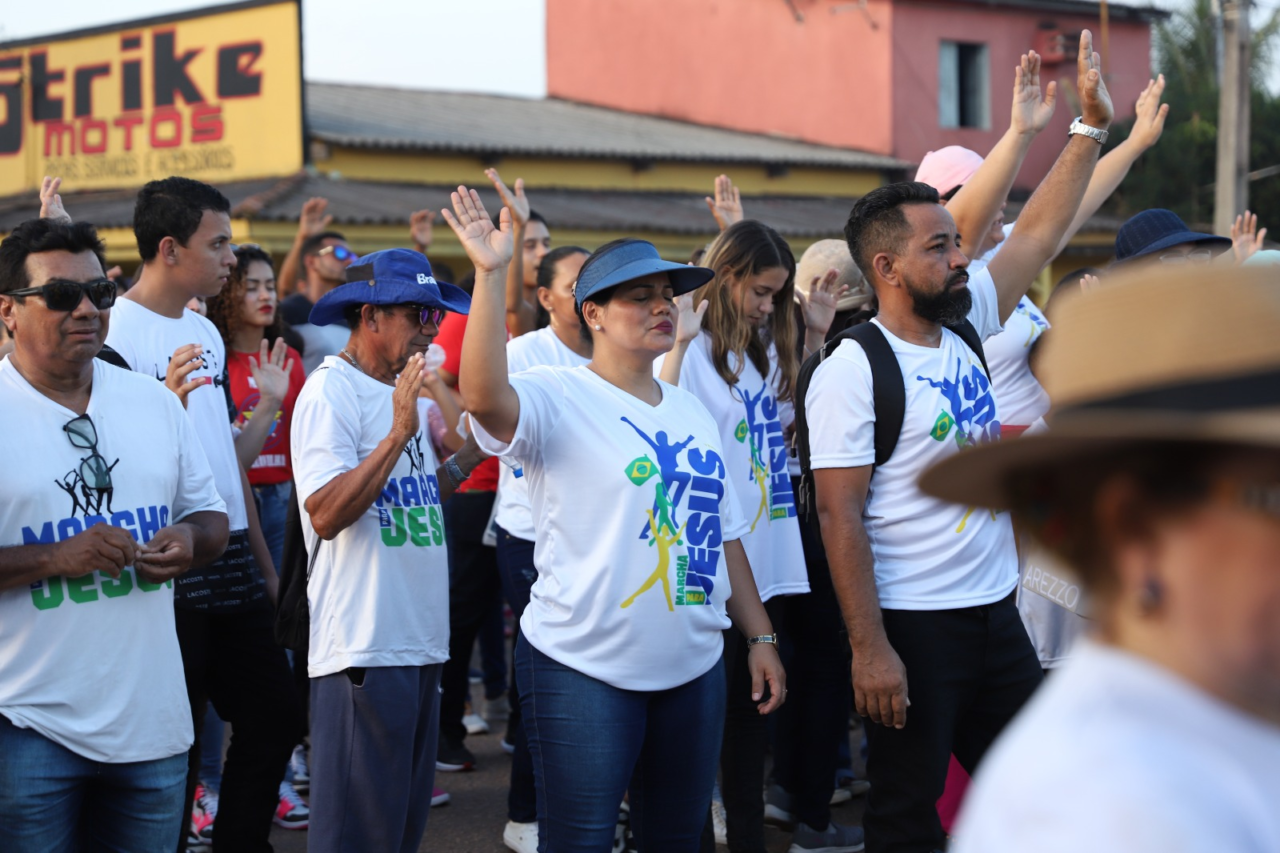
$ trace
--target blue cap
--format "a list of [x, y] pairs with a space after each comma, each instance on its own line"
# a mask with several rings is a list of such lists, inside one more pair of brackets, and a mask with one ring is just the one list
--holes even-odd
[[451, 284], [435, 281], [428, 258], [420, 252], [399, 248], [374, 252], [361, 258], [358, 264], [346, 268], [347, 284], [340, 285], [319, 299], [310, 313], [310, 323], [317, 326], [343, 322], [346, 307], [366, 304], [379, 305], [416, 304], [428, 307], [439, 307], [458, 314], [469, 314], [470, 298], [462, 289]]
[[592, 254], [582, 268], [575, 287], [576, 304], [580, 307], [587, 298], [618, 285], [655, 273], [664, 272], [668, 274], [675, 296], [697, 289], [714, 277], [714, 272], [706, 268], [686, 265], [662, 260], [654, 244], [639, 239], [625, 239]]
[[1192, 230], [1173, 212], [1165, 209], [1151, 209], [1140, 213], [1127, 220], [1117, 233], [1115, 247], [1116, 265], [1183, 244], [1204, 244], [1211, 248], [1227, 249], [1231, 246], [1231, 239]]

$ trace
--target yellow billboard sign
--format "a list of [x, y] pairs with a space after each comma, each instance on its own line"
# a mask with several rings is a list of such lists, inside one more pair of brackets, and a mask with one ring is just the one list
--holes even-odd
[[150, 180], [177, 174], [215, 183], [288, 174], [303, 166], [300, 15], [297, 0], [260, 0], [44, 38], [0, 43], [0, 196], [38, 189], [43, 175], [61, 176], [70, 190], [137, 187]]

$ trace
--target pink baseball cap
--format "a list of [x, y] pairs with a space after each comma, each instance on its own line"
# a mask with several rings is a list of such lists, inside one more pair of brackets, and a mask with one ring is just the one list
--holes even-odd
[[983, 157], [971, 150], [960, 146], [949, 146], [926, 154], [919, 167], [914, 180], [928, 184], [936, 189], [940, 195], [944, 195], [968, 182], [984, 162]]

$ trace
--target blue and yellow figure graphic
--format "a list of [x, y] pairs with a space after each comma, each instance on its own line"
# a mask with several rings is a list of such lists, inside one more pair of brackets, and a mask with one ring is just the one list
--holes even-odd
[[[679, 470], [678, 455], [694, 440], [692, 435], [680, 442], [672, 444], [666, 432], [659, 430], [653, 439], [625, 416], [620, 419], [626, 423], [652, 448], [657, 459], [658, 469], [666, 495], [669, 499], [669, 506], [672, 511], [671, 517], [673, 525], [676, 521], [674, 510], [679, 504], [683, 492], [691, 480], [690, 472]], [[661, 509], [655, 498], [654, 513]]]
[[999, 439], [1000, 431], [995, 398], [992, 393], [990, 381], [978, 364], [965, 365], [957, 357], [954, 377], [938, 381], [919, 375], [917, 379], [941, 391], [947, 406], [936, 422], [930, 433], [935, 440], [942, 441], [954, 430], [955, 440], [960, 447]]
[[[684, 526], [677, 532], [656, 518], [653, 510], [648, 510], [649, 528], [652, 538], [649, 545], [657, 545], [659, 556], [657, 567], [639, 588], [621, 604], [621, 608], [626, 609], [641, 595], [653, 587], [657, 582], [661, 582], [664, 595], [669, 611], [675, 612], [669, 575], [670, 569], [670, 554], [671, 546], [679, 542], [684, 533]], [[665, 492], [659, 483], [657, 487], [659, 492]]]

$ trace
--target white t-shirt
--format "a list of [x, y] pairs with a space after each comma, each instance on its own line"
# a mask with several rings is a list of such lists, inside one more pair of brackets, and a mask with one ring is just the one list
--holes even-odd
[[[18, 727], [29, 728], [91, 761], [117, 763], [155, 760], [186, 752], [193, 738], [182, 660], [175, 631], [173, 581], [151, 585], [128, 567], [115, 579], [102, 572], [75, 578], [57, 576], [0, 592], [0, 712]], [[176, 396], [153, 380], [95, 360], [92, 391], [87, 411], [97, 434], [97, 451], [111, 467], [111, 496], [87, 489], [79, 471], [91, 451], [73, 446], [63, 427], [78, 415], [34, 389], [6, 359], [0, 362], [0, 441], [6, 449], [4, 489], [0, 489], [0, 547], [59, 543], [100, 522], [127, 529], [138, 542], [147, 543], [159, 530], [199, 511], [225, 512], [203, 452]]]
[[295, 405], [291, 423], [291, 446], [296, 491], [308, 553], [316, 556], [308, 586], [310, 613], [309, 675], [314, 678], [353, 667], [416, 666], [441, 663], [449, 658], [448, 563], [436, 469], [438, 465], [429, 433], [426, 400], [418, 399], [419, 431], [398, 459], [380, 497], [352, 524], [328, 542], [318, 539], [304, 505], [308, 498], [339, 475], [353, 469], [387, 437], [393, 422], [393, 388], [360, 372], [340, 357], [331, 356], [307, 379]]
[[995, 744], [980, 767], [965, 800], [951, 847], [957, 853], [1076, 853], [1200, 853], [1206, 851], [1273, 853], [1280, 848], [1280, 729], [1233, 708], [1158, 666], [1125, 652], [1084, 639], [1069, 662], [1052, 675]]
[[480, 447], [491, 454], [515, 456], [524, 466], [538, 535], [533, 559], [539, 572], [520, 626], [531, 645], [561, 663], [618, 688], [642, 691], [664, 690], [689, 682], [717, 664], [723, 651], [722, 631], [731, 625], [724, 608], [731, 591], [722, 543], [743, 537], [748, 528], [730, 487], [717, 427], [701, 402], [688, 392], [661, 382], [662, 402], [655, 408], [607, 382], [588, 368], [537, 367], [511, 378], [520, 401], [519, 423], [510, 444], [498, 441], [472, 421]]
[[212, 471], [218, 491], [226, 505], [231, 531], [245, 530], [248, 526], [240, 464], [235, 452], [228, 398], [224, 388], [228, 380], [225, 346], [220, 334], [211, 321], [188, 309], [177, 319], [162, 316], [127, 298], [121, 298], [113, 305], [106, 343], [118, 352], [135, 372], [158, 379], [162, 387], [173, 353], [181, 346], [194, 343], [202, 346], [205, 365], [187, 376], [188, 382], [203, 377], [213, 378], [213, 383], [193, 390], [188, 396], [186, 410], [196, 430]]
[[1029, 359], [1033, 344], [1051, 325], [1030, 298], [1024, 296], [1004, 325], [1004, 330], [984, 342], [984, 350], [992, 375], [992, 382], [998, 395], [1002, 422], [1006, 425], [1029, 426], [1049, 410], [1050, 402], [1048, 395], [1030, 370]]
[[[507, 345], [508, 373], [515, 374], [539, 365], [575, 367], [587, 364], [589, 359], [582, 357], [563, 343], [549, 326], [511, 339]], [[500, 468], [497, 498], [496, 522], [511, 535], [529, 541], [534, 541], [536, 536], [527, 484], [522, 468], [503, 464]]]
[[[775, 351], [770, 350], [770, 373], [768, 382], [747, 358], [735, 386], [729, 386], [716, 371], [711, 358], [712, 337], [704, 330], [690, 345], [682, 363], [679, 385], [701, 400], [716, 422], [734, 490], [749, 526], [742, 539], [763, 602], [775, 596], [808, 593], [809, 586], [788, 463], [788, 451], [783, 434], [784, 424], [776, 392], [778, 377]], [[730, 352], [728, 365], [735, 366], [738, 359]], [[661, 358], [655, 362], [655, 369], [661, 368]]]
[[[876, 584], [882, 608], [910, 610], [952, 609], [996, 602], [1015, 589], [1018, 564], [1009, 514], [943, 502], [920, 491], [916, 480], [925, 470], [969, 444], [999, 440], [1000, 420], [996, 397], [975, 353], [956, 334], [944, 329], [940, 348], [924, 347], [901, 340], [881, 325], [901, 368], [906, 392], [904, 423], [894, 454], [872, 476], [862, 516], [873, 554]], [[874, 408], [871, 369], [864, 350], [856, 341], [845, 341], [815, 370], [806, 397], [812, 468], [849, 468], [874, 464]], [[982, 269], [968, 283], [974, 299], [969, 319], [984, 340], [1000, 330], [996, 289], [989, 273]]]

